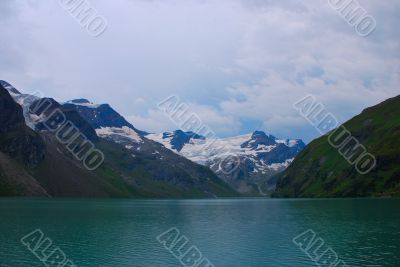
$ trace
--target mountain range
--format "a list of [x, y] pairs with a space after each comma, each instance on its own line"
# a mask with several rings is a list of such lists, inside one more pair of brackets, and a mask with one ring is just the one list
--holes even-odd
[[[301, 139], [281, 139], [262, 131], [226, 138], [208, 138], [193, 132], [176, 131], [160, 133], [149, 133], [138, 129], [108, 104], [95, 104], [86, 99], [76, 99], [62, 103], [39, 94], [25, 94], [5, 81], [0, 81], [0, 196], [94, 197], [225, 197], [248, 196], [297, 197], [350, 197], [373, 196], [400, 196], [400, 95], [369, 108], [331, 132], [313, 141], [306, 146]], [[83, 163], [80, 155], [89, 143], [104, 156], [104, 162], [92, 170]], [[349, 163], [349, 159], [357, 154], [359, 150], [374, 157], [376, 164], [367, 172], [360, 172], [361, 162]], [[335, 147], [330, 140], [332, 135], [342, 128], [351, 136], [341, 147]], [[77, 139], [67, 142], [59, 136], [68, 137], [68, 132], [57, 131], [65, 127], [64, 121], [71, 123], [80, 134]]]
[[[262, 131], [256, 131], [250, 134], [221, 139], [208, 139], [192, 132], [184, 132], [180, 130], [172, 132], [166, 132], [162, 134], [148, 134], [146, 137], [162, 144], [169, 149], [180, 155], [200, 164], [207, 166], [217, 174], [222, 179], [229, 184], [237, 191], [243, 194], [258, 195], [267, 195], [274, 190], [276, 181], [270, 178], [274, 175], [282, 171], [292, 162], [294, 158], [305, 146], [304, 142], [299, 139], [279, 139]], [[225, 161], [225, 157], [229, 159], [229, 155], [235, 158], [235, 166], [230, 170], [225, 168], [224, 164], [229, 163]]]
[[[239, 195], [230, 186], [219, 178], [209, 169], [174, 153], [160, 144], [145, 137], [143, 132], [137, 130], [108, 105], [94, 105], [82, 100], [76, 100], [65, 103], [60, 103], [50, 98], [40, 98], [34, 95], [23, 94], [5, 81], [0, 81], [0, 196], [40, 196], [63, 197], [218, 197]], [[88, 170], [58, 138], [56, 134], [48, 129], [41, 117], [51, 116], [58, 110], [104, 154], [105, 161], [99, 168], [93, 171]], [[38, 107], [43, 102], [49, 103], [48, 107], [42, 111]], [[61, 127], [55, 123], [54, 126]]]

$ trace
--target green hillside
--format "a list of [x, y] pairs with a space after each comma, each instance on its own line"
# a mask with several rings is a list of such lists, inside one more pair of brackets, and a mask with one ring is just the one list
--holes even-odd
[[343, 125], [376, 159], [376, 165], [369, 173], [361, 174], [340, 154], [339, 150], [330, 145], [328, 141], [328, 134], [313, 141], [299, 154], [289, 168], [280, 175], [274, 197], [344, 197], [379, 196], [400, 196], [400, 95], [366, 109], [359, 115], [350, 120]]

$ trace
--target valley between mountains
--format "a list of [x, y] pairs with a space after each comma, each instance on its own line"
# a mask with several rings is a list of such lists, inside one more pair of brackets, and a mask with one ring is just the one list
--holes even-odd
[[[86, 99], [76, 99], [62, 103], [47, 97], [43, 98], [23, 93], [7, 82], [0, 80], [0, 196], [92, 197], [159, 197], [163, 198], [182, 197], [196, 198], [201, 197], [273, 196], [280, 197], [323, 197], [389, 195], [396, 195], [400, 192], [399, 154], [400, 126], [399, 117], [400, 99], [396, 97], [365, 111], [346, 124], [378, 157], [377, 167], [371, 174], [361, 177], [340, 159], [340, 155], [330, 148], [324, 136], [307, 145], [300, 139], [282, 139], [262, 131], [221, 139], [210, 139], [193, 132], [176, 131], [160, 133], [148, 133], [134, 126], [108, 104], [95, 104]], [[70, 121], [104, 154], [104, 163], [94, 171], [87, 170], [42, 122], [43, 117], [50, 116], [56, 110], [60, 110], [65, 116]], [[227, 151], [239, 159], [237, 167], [231, 172], [224, 171], [221, 165]], [[34, 107], [44, 99], [51, 104], [44, 114], [38, 114]]]

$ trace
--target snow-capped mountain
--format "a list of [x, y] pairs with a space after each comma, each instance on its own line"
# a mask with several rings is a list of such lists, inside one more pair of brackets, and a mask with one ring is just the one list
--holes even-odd
[[[138, 130], [108, 104], [96, 105], [85, 99], [79, 99], [61, 103], [51, 98], [21, 93], [9, 84], [5, 82], [0, 82], [1, 102], [5, 104], [0, 105], [2, 122], [0, 138], [5, 141], [1, 143], [0, 152], [7, 152], [11, 158], [5, 160], [18, 161], [22, 159], [27, 168], [36, 167], [33, 177], [28, 171], [20, 179], [29, 179], [38, 185], [42, 185], [44, 194], [55, 196], [102, 196], [129, 197], [134, 196], [169, 197], [196, 196], [200, 197], [235, 196], [239, 195], [232, 188], [208, 168], [195, 163], [173, 152], [162, 145], [145, 137], [145, 132]], [[86, 143], [86, 138], [91, 141], [95, 147], [103, 153], [105, 160], [98, 169], [91, 171], [83, 168], [82, 163], [72, 155], [68, 145], [59, 139], [59, 135], [63, 130], [64, 126], [71, 123], [85, 138], [73, 139], [74, 149], [81, 149]], [[4, 177], [12, 181], [10, 188], [18, 187], [22, 184], [28, 185], [21, 194], [31, 195], [30, 184], [18, 180], [14, 172], [5, 176], [0, 172], [0, 185]], [[49, 121], [61, 132], [52, 131], [47, 127]], [[63, 114], [64, 119], [56, 120], [59, 111]], [[19, 171], [21, 169], [17, 162], [13, 162]]]
[[[250, 134], [221, 139], [207, 139], [194, 133], [178, 130], [171, 133], [155, 134], [148, 134], [146, 137], [162, 144], [169, 149], [197, 163], [208, 166], [223, 179], [229, 183], [237, 190], [243, 193], [257, 192], [262, 193], [268, 191], [274, 187], [274, 183], [266, 183], [268, 179], [275, 174], [284, 170], [292, 162], [294, 158], [305, 146], [304, 142], [299, 139], [279, 139], [271, 135], [268, 135], [261, 131], [256, 131]], [[221, 164], [227, 157], [228, 154], [238, 159], [238, 167], [232, 172], [227, 172]]]
[[[147, 138], [148, 133], [137, 129], [108, 104], [94, 104], [88, 100], [84, 99], [78, 99], [69, 101], [63, 104], [63, 107], [74, 109], [95, 129], [96, 133], [99, 137], [116, 143], [122, 146], [130, 152], [133, 158], [140, 158], [144, 161], [150, 160], [158, 162], [158, 166], [153, 168], [150, 172], [155, 172], [154, 176], [159, 175], [161, 179], [169, 179], [173, 178], [164, 174], [162, 175], [158, 174], [172, 171], [176, 173], [187, 173], [181, 177], [184, 181], [192, 177], [199, 177], [201, 181], [211, 174], [216, 177], [211, 179], [209, 183], [214, 183], [214, 179], [216, 178], [222, 182], [215, 174], [208, 169], [183, 156], [173, 152], [157, 142]], [[179, 149], [184, 146], [184, 144], [190, 140], [203, 139], [199, 135], [181, 132], [183, 135], [171, 136], [171, 143], [174, 148]], [[208, 191], [204, 193], [208, 194]]]
[[77, 111], [91, 123], [94, 128], [119, 128], [128, 127], [141, 134], [145, 134], [146, 133], [137, 129], [122, 116], [117, 112], [108, 104], [94, 104], [86, 99], [76, 99], [67, 102], [62, 105], [67, 106], [74, 106]]
[[89, 122], [96, 132], [99, 137], [105, 138], [117, 143], [122, 144], [128, 149], [136, 151], [140, 151], [145, 144], [144, 135], [146, 133], [137, 129], [108, 104], [95, 104], [86, 99], [74, 99], [63, 104], [64, 107], [68, 107], [77, 111], [85, 120]]
[[23, 94], [10, 84], [8, 82], [0, 80], [0, 84], [7, 90], [8, 90], [11, 96], [14, 100], [16, 102], [23, 108], [23, 115], [24, 115], [27, 126], [31, 128], [31, 129], [35, 129], [35, 121], [39, 119], [33, 114], [29, 112], [31, 104], [41, 98], [39, 96], [31, 94]]
[[[95, 141], [99, 138], [105, 139], [118, 144], [128, 150], [132, 158], [146, 158], [159, 162], [160, 166], [171, 166], [187, 171], [196, 171], [193, 175], [198, 176], [197, 168], [194, 162], [208, 167], [223, 180], [228, 183], [236, 190], [242, 193], [257, 194], [266, 194], [274, 188], [275, 182], [271, 177], [285, 169], [293, 160], [296, 155], [304, 148], [305, 144], [300, 139], [280, 139], [260, 131], [245, 135], [221, 139], [212, 139], [206, 138], [193, 132], [185, 132], [178, 130], [170, 133], [156, 134], [149, 134], [136, 128], [108, 104], [95, 104], [86, 99], [76, 99], [63, 103], [59, 103], [53, 99], [47, 98], [53, 104], [48, 113], [57, 108], [62, 110], [68, 119], [74, 123], [89, 139]], [[40, 123], [40, 117], [30, 110], [41, 97], [21, 93], [8, 83], [0, 81], [1, 85], [8, 90], [15, 101], [22, 106], [26, 123], [31, 129], [39, 131], [45, 130]], [[152, 175], [157, 176], [165, 171], [159, 170]], [[235, 160], [234, 164], [228, 159], [231, 155]], [[165, 175], [162, 179], [169, 179]]]

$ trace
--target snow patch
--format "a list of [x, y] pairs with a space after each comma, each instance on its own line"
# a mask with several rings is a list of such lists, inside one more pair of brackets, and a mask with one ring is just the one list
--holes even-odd
[[98, 136], [102, 137], [106, 137], [112, 135], [117, 135], [121, 136], [126, 137], [138, 143], [143, 142], [142, 138], [140, 136], [137, 132], [130, 128], [126, 126], [121, 127], [123, 128], [113, 127], [104, 127], [96, 129], [96, 132]]
[[15, 102], [19, 104], [22, 107], [26, 125], [32, 129], [35, 130], [35, 124], [42, 118], [34, 114], [30, 113], [30, 110], [29, 112], [31, 106], [35, 101], [41, 99], [37, 96], [28, 94], [18, 94], [11, 92], [10, 93], [10, 94], [13, 98]]
[[281, 169], [286, 168], [289, 166], [292, 161], [293, 163], [294, 158], [290, 159], [288, 159], [284, 162], [280, 163], [275, 163], [268, 165], [268, 168], [273, 170], [277, 171]]

